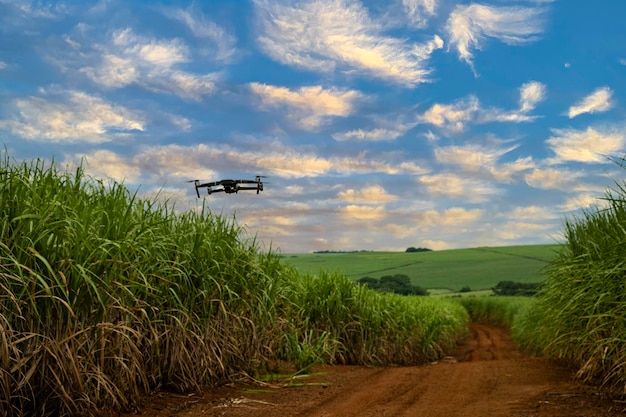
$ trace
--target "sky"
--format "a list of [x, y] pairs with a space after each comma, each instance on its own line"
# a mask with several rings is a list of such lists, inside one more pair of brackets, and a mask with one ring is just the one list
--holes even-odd
[[[603, 206], [607, 189], [621, 183], [626, 172], [615, 162], [626, 154], [626, 0], [487, 0], [479, 2], [452, 0], [239, 0], [148, 1], [139, 0], [59, 1], [0, 0], [0, 143], [14, 161], [49, 160], [68, 170], [80, 165], [94, 178], [120, 182], [142, 197], [166, 201], [178, 210], [198, 210], [204, 205], [213, 213], [233, 219], [264, 248], [287, 253], [333, 250], [402, 251], [409, 247], [444, 249], [553, 243], [562, 242], [565, 221]], [[257, 175], [266, 175], [264, 191], [196, 196], [191, 180], [252, 179]]]

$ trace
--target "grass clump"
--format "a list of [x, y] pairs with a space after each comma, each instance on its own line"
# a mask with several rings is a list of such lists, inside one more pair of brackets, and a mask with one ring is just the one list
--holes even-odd
[[565, 221], [565, 243], [555, 259], [548, 267], [545, 285], [532, 305], [522, 316], [514, 329], [514, 334], [523, 347], [536, 352], [567, 359], [577, 366], [579, 377], [587, 381], [599, 381], [626, 394], [626, 257], [626, 190], [620, 185], [606, 192], [607, 207], [584, 212], [582, 217]]
[[142, 200], [118, 183], [105, 184], [85, 176], [81, 168], [69, 174], [41, 161], [12, 165], [6, 156], [0, 163], [0, 416], [61, 416], [91, 414], [99, 410], [131, 410], [140, 404], [143, 396], [157, 389], [191, 392], [245, 375], [265, 373], [281, 361], [291, 361], [304, 370], [318, 362], [365, 364], [420, 363], [433, 359], [452, 344], [468, 320], [465, 311], [454, 302], [378, 293], [359, 286], [340, 274], [301, 275], [272, 252], [262, 252], [254, 239], [245, 239], [245, 231], [232, 220], [213, 215], [207, 209], [177, 213], [165, 203]]

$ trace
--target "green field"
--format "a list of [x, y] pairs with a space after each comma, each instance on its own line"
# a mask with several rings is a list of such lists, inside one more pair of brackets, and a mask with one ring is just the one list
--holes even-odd
[[498, 247], [484, 247], [424, 252], [378, 252], [322, 253], [284, 255], [284, 260], [303, 273], [317, 274], [321, 270], [332, 272], [341, 272], [351, 279], [356, 280], [366, 276], [377, 278], [387, 275], [404, 274], [410, 277], [412, 284], [431, 290], [436, 289], [435, 293], [455, 292], [468, 285], [473, 291], [490, 289], [500, 281], [541, 282], [544, 278], [542, 270], [554, 256], [560, 244], [533, 245]]

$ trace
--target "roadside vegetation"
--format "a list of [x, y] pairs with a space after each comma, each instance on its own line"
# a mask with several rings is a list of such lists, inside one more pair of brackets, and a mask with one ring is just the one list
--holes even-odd
[[530, 308], [522, 315], [514, 328], [514, 333], [524, 348], [543, 354], [566, 359], [578, 367], [578, 377], [588, 381], [600, 382], [626, 395], [626, 190], [623, 185], [617, 184], [614, 188], [607, 190], [605, 198], [606, 206], [588, 210], [580, 217], [565, 221], [565, 234], [566, 242], [548, 269], [544, 286]]
[[0, 416], [61, 416], [87, 414], [99, 409], [129, 410], [141, 403], [142, 396], [159, 389], [189, 392], [244, 376], [255, 377], [278, 369], [285, 361], [305, 371], [314, 363], [371, 364], [417, 364], [434, 360], [450, 349], [465, 330], [468, 314], [462, 306], [450, 300], [380, 293], [355, 284], [341, 273], [305, 274], [286, 264], [278, 254], [263, 250], [234, 220], [215, 215], [205, 208], [179, 213], [166, 203], [141, 199], [119, 183], [105, 183], [85, 176], [81, 168], [69, 174], [41, 161], [17, 163], [5, 156], [0, 163]]

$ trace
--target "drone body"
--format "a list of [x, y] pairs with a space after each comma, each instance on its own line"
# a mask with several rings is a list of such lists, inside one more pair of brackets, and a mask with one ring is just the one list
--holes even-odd
[[219, 192], [223, 192], [227, 194], [237, 193], [242, 190], [256, 190], [257, 194], [261, 191], [263, 191], [263, 183], [261, 180], [262, 176], [256, 176], [255, 180], [244, 180], [240, 179], [236, 180], [228, 179], [217, 181], [202, 183], [198, 180], [193, 181], [195, 186], [197, 197], [200, 198], [199, 188], [207, 188], [208, 195]]

